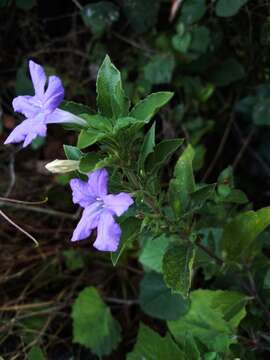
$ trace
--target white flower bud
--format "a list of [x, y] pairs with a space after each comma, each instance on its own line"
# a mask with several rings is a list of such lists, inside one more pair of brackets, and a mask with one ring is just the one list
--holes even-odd
[[49, 171], [53, 173], [66, 173], [74, 171], [78, 169], [79, 167], [79, 161], [75, 160], [59, 160], [57, 159], [45, 165], [46, 169]]

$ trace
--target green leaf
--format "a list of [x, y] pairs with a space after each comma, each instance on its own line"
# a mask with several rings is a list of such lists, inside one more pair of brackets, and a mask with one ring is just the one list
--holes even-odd
[[120, 325], [112, 316], [108, 307], [105, 305], [97, 291], [94, 287], [87, 287], [80, 292], [72, 308], [73, 330], [73, 342], [77, 343], [91, 349], [91, 351], [100, 357], [102, 356], [109, 355], [117, 346], [121, 338], [120, 331], [121, 333]]
[[154, 151], [155, 143], [155, 121], [145, 136], [144, 139], [140, 152], [138, 162], [138, 171], [143, 171], [144, 169], [144, 165], [145, 161], [149, 154], [150, 154]]
[[170, 202], [175, 212], [176, 216], [180, 216], [182, 212], [187, 210], [190, 200], [190, 194], [195, 191], [195, 183], [192, 165], [192, 163], [194, 156], [194, 150], [191, 145], [188, 145], [177, 161], [174, 171], [174, 179], [170, 180], [169, 192]]
[[157, 333], [145, 325], [141, 323], [140, 326], [137, 341], [134, 348], [132, 352], [127, 355], [127, 360], [180, 360], [185, 359], [183, 352], [179, 349], [177, 345], [172, 339], [168, 332], [165, 337], [162, 337]]
[[180, 16], [180, 20], [187, 25], [189, 25], [193, 24], [197, 22], [205, 15], [207, 8], [205, 2], [205, 0], [185, 0], [182, 7]]
[[196, 26], [192, 32], [192, 39], [189, 50], [195, 55], [200, 55], [206, 52], [211, 42], [210, 31], [207, 27], [203, 26], [198, 26], [197, 28]]
[[82, 12], [82, 17], [86, 25], [90, 27], [92, 32], [99, 35], [101, 34], [115, 22], [119, 19], [119, 11], [117, 6], [113, 3], [109, 1], [100, 1], [100, 2], [89, 4], [83, 7]]
[[150, 238], [145, 245], [139, 258], [139, 260], [143, 265], [151, 270], [161, 273], [162, 271], [162, 260], [168, 246], [172, 239], [171, 238], [164, 235], [162, 235], [156, 238]]
[[215, 8], [217, 16], [224, 17], [230, 17], [236, 15], [239, 11], [248, 1], [249, 0], [218, 0], [216, 4], [216, 8]]
[[151, 119], [158, 111], [161, 107], [165, 105], [173, 96], [173, 92], [157, 92], [149, 95], [144, 99], [142, 100], [137, 104], [135, 106], [130, 112], [129, 116], [133, 117], [146, 123], [148, 123]]
[[258, 245], [256, 241], [257, 237], [270, 225], [270, 207], [266, 207], [259, 210], [257, 212], [253, 211], [249, 211], [241, 214], [232, 220], [225, 226], [222, 241], [223, 248], [225, 257], [229, 260], [237, 262], [238, 261], [245, 262], [250, 261], [250, 257], [252, 258], [257, 252]]
[[178, 294], [172, 294], [170, 289], [167, 288], [162, 278], [162, 275], [152, 272], [146, 274], [140, 284], [140, 294], [139, 299], [140, 305], [144, 312], [149, 315], [153, 317], [165, 320], [173, 320], [177, 319], [187, 311], [189, 303], [182, 296]]
[[187, 53], [189, 49], [191, 44], [192, 38], [191, 32], [185, 32], [185, 33], [181, 35], [177, 34], [172, 37], [172, 44], [175, 50], [180, 52], [181, 53], [185, 54]]
[[112, 63], [108, 55], [107, 54], [99, 70], [97, 78], [97, 104], [98, 108], [102, 115], [106, 116], [110, 118], [116, 118], [127, 115], [129, 108], [129, 101], [125, 94], [122, 86], [121, 75], [117, 69]]
[[187, 332], [184, 337], [185, 338], [181, 339], [181, 343], [180, 344], [182, 345], [186, 360], [201, 360], [200, 352], [198, 348], [195, 340], [191, 333]]
[[67, 159], [72, 160], [80, 160], [82, 158], [83, 154], [77, 147], [68, 145], [63, 145], [64, 151], [67, 158]]
[[169, 53], [167, 54], [160, 54], [156, 55], [151, 58], [150, 62], [148, 62], [144, 68], [144, 78], [152, 84], [157, 84], [170, 83], [172, 78], [173, 71], [175, 67], [175, 60], [173, 55]]
[[183, 143], [183, 139], [167, 139], [169, 140], [164, 140], [159, 143], [155, 148], [154, 152], [149, 155], [147, 159], [146, 166], [147, 171], [154, 173], [158, 172], [160, 168], [166, 164], [166, 163], [175, 152], [182, 144]]
[[268, 98], [260, 99], [259, 98], [253, 108], [252, 115], [253, 123], [260, 126], [267, 125], [269, 126], [270, 124], [270, 109], [269, 111], [270, 103], [270, 99]]
[[81, 158], [79, 165], [79, 171], [84, 174], [88, 174], [88, 173], [97, 169], [98, 168], [97, 164], [101, 161], [101, 159], [100, 155], [94, 152], [87, 153], [87, 154]]
[[193, 270], [193, 266], [195, 255], [195, 250], [193, 246], [189, 246], [181, 244], [175, 242], [169, 246], [163, 258], [163, 274], [165, 282], [169, 288], [171, 288], [174, 293], [180, 293], [184, 298], [188, 296], [191, 285]]
[[146, 1], [142, 0], [125, 0], [123, 4], [124, 4], [124, 10], [125, 14], [128, 19], [130, 24], [135, 32], [141, 33], [153, 28], [156, 23], [161, 0], [150, 0]]
[[121, 222], [120, 224], [122, 232], [121, 237], [121, 241], [119, 246], [116, 252], [111, 253], [111, 261], [115, 267], [118, 262], [120, 257], [124, 251], [127, 245], [131, 243], [138, 236], [140, 228], [141, 220], [134, 218], [130, 217]]
[[225, 352], [229, 350], [229, 346], [236, 341], [235, 332], [240, 322], [246, 314], [245, 307], [248, 298], [244, 295], [240, 293], [229, 291], [215, 290], [197, 290], [192, 292], [190, 296], [191, 300], [191, 305], [189, 311], [183, 316], [177, 320], [168, 322], [168, 326], [171, 332], [177, 341], [181, 341], [184, 336], [188, 332], [197, 340], [203, 344], [210, 350], [220, 352]]
[[100, 131], [101, 130], [91, 129], [90, 128], [87, 130], [82, 130], [78, 138], [77, 145], [79, 149], [83, 149], [96, 143], [97, 142], [102, 140], [106, 138], [108, 136], [105, 133]]
[[46, 360], [46, 359], [43, 354], [41, 349], [39, 348], [41, 347], [35, 346], [30, 350], [30, 351], [27, 356], [27, 360]]
[[89, 107], [85, 105], [71, 101], [63, 101], [60, 106], [61, 109], [69, 112], [75, 115], [79, 116], [83, 114], [93, 114], [93, 110]]
[[227, 59], [217, 67], [212, 70], [209, 74], [207, 79], [217, 86], [224, 87], [222, 86], [227, 86], [233, 83], [234, 82], [238, 81], [245, 77], [245, 71], [242, 65], [234, 58], [231, 58]]

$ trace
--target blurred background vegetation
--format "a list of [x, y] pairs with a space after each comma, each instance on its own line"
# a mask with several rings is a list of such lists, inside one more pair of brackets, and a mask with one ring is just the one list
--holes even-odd
[[[98, 68], [107, 52], [121, 71], [125, 89], [134, 103], [152, 91], [169, 90], [175, 93], [171, 102], [158, 116], [158, 138], [186, 137], [196, 150], [195, 169], [199, 181], [215, 181], [222, 170], [232, 165], [237, 187], [243, 189], [256, 208], [269, 204], [270, 166], [270, 61], [270, 3], [265, 0], [156, 0], [74, 1], [0, 0], [0, 76], [1, 80], [0, 127], [1, 143], [21, 119], [12, 110], [12, 98], [17, 95], [31, 94], [33, 90], [27, 72], [27, 60], [32, 59], [45, 66], [46, 72], [60, 76], [65, 86], [66, 98], [95, 107], [95, 82]], [[51, 359], [94, 359], [88, 350], [72, 344], [70, 306], [79, 290], [87, 284], [97, 286], [124, 328], [123, 340], [120, 347], [110, 358], [123, 359], [134, 343], [140, 319], [162, 332], [162, 323], [149, 318], [140, 311], [135, 304], [128, 302], [118, 303], [117, 298], [137, 298], [139, 281], [143, 272], [135, 258], [124, 259], [113, 271], [106, 255], [96, 253], [87, 242], [82, 245], [70, 245], [69, 239], [79, 214], [72, 205], [67, 176], [51, 176], [44, 168], [44, 164], [56, 158], [64, 158], [62, 143], [74, 145], [74, 135], [52, 125], [45, 143], [42, 139], [36, 139], [29, 149], [22, 151], [16, 146], [0, 146], [1, 196], [26, 201], [38, 201], [48, 197], [48, 203], [38, 206], [1, 202], [1, 208], [18, 224], [38, 238], [41, 247], [35, 249], [31, 242], [3, 220], [1, 224], [0, 280], [1, 286], [0, 354], [6, 359], [23, 359], [33, 346], [40, 344]], [[248, 344], [253, 351], [258, 344]]]

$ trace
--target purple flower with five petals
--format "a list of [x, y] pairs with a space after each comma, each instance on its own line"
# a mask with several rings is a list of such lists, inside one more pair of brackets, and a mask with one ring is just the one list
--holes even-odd
[[84, 208], [82, 216], [74, 232], [71, 241], [75, 241], [82, 240], [90, 236], [93, 229], [97, 228], [97, 237], [94, 243], [94, 247], [101, 251], [116, 251], [121, 237], [121, 229], [118, 223], [115, 222], [114, 217], [117, 216], [121, 216], [133, 204], [133, 200], [129, 194], [122, 192], [116, 195], [108, 194], [108, 172], [104, 169], [99, 169], [89, 174], [87, 182], [77, 179], [73, 179], [69, 182], [72, 189], [73, 202]]
[[29, 68], [32, 81], [35, 92], [35, 96], [17, 96], [12, 102], [14, 111], [22, 113], [26, 118], [23, 122], [16, 127], [10, 134], [4, 144], [23, 142], [23, 147], [27, 146], [38, 136], [45, 137], [47, 130], [47, 124], [54, 123], [76, 123], [80, 125], [86, 125], [85, 121], [79, 117], [58, 108], [64, 97], [64, 89], [61, 80], [56, 76], [50, 76], [48, 79], [48, 83], [46, 89], [45, 88], [47, 80], [44, 70], [41, 66], [30, 60], [29, 63]]

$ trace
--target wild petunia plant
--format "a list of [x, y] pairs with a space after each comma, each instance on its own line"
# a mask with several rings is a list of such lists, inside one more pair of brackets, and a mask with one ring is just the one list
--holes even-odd
[[[251, 205], [243, 192], [235, 188], [232, 169], [226, 168], [213, 185], [195, 181], [193, 166], [195, 151], [184, 139], [164, 139], [156, 144], [156, 131], [157, 113], [174, 95], [170, 92], [154, 92], [132, 107], [123, 89], [120, 73], [106, 56], [97, 76], [97, 113], [83, 105], [66, 102], [59, 108], [64, 93], [60, 79], [51, 76], [45, 91], [46, 80], [42, 67], [30, 61], [30, 71], [36, 94], [32, 97], [18, 97], [13, 102], [14, 110], [21, 112], [27, 117], [9, 136], [6, 143], [23, 141], [26, 147], [37, 135], [45, 136], [47, 123], [74, 123], [73, 131], [79, 131], [76, 146], [63, 145], [67, 160], [56, 160], [46, 166], [52, 172], [70, 172], [73, 178], [70, 182], [74, 203], [84, 208], [81, 219], [75, 229], [71, 241], [90, 239], [91, 232], [97, 227], [97, 235], [94, 245], [99, 251], [110, 251], [113, 265], [125, 258], [124, 253], [136, 255], [144, 270], [144, 276], [140, 284], [139, 303], [142, 310], [150, 316], [167, 322], [167, 334], [163, 337], [141, 323], [136, 344], [127, 359], [233, 359], [241, 356], [239, 341], [244, 338], [253, 315], [251, 311], [257, 303], [269, 321], [270, 314], [261, 298], [254, 279], [256, 272], [254, 264], [259, 262], [266, 270], [270, 263], [263, 254], [260, 236], [270, 223], [270, 208], [253, 211]], [[100, 357], [110, 354], [117, 346], [121, 338], [120, 325], [112, 316], [95, 288], [90, 287], [82, 290], [75, 302], [72, 310], [74, 341], [89, 348]], [[208, 288], [202, 290], [200, 281], [202, 277], [207, 280]], [[172, 174], [167, 166], [169, 161], [175, 164]], [[220, 286], [220, 278], [230, 286]]]

